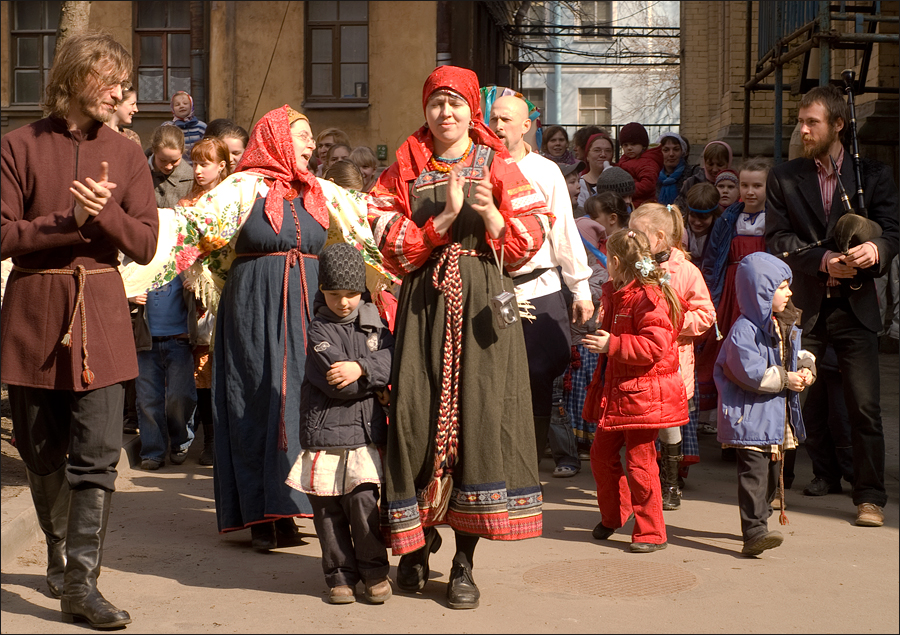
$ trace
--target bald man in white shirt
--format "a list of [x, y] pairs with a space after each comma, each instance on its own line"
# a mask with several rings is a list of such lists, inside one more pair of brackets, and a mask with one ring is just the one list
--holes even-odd
[[[565, 372], [571, 353], [570, 322], [582, 323], [589, 320], [594, 310], [588, 282], [591, 272], [583, 245], [575, 223], [565, 180], [558, 166], [530, 149], [524, 138], [531, 126], [527, 104], [519, 97], [510, 95], [498, 98], [491, 108], [489, 125], [504, 143], [523, 174], [544, 197], [556, 218], [548, 240], [528, 263], [516, 272], [514, 279], [517, 298], [521, 304], [527, 300], [533, 307], [522, 321], [528, 356], [533, 409], [539, 462], [546, 446], [550, 424], [554, 380]], [[558, 475], [572, 476], [580, 466], [574, 446], [574, 438], [570, 429], [567, 435], [572, 438], [568, 471], [557, 468]], [[572, 295], [572, 309], [570, 314], [563, 293], [562, 280]]]

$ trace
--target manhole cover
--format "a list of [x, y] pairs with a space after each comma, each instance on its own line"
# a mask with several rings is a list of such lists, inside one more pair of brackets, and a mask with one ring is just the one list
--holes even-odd
[[683, 567], [662, 563], [630, 560], [588, 560], [553, 562], [529, 570], [523, 576], [525, 582], [547, 590], [582, 595], [617, 597], [635, 597], [678, 593], [690, 590], [698, 585], [699, 581], [695, 575]]

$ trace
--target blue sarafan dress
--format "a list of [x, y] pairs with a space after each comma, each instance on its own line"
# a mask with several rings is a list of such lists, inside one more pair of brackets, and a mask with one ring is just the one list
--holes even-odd
[[[306, 311], [318, 286], [318, 263], [315, 257], [323, 250], [328, 231], [305, 210], [302, 197], [293, 200], [296, 219], [288, 201], [284, 202], [283, 224], [277, 234], [264, 215], [264, 198], [257, 199], [234, 245], [238, 257], [232, 264], [218, 308], [213, 361], [213, 387], [216, 459], [214, 468], [216, 509], [219, 532], [238, 530], [259, 522], [294, 516], [313, 516], [307, 496], [284, 483], [301, 450], [299, 436], [300, 387], [304, 376], [306, 337], [311, 315]], [[286, 252], [298, 246], [302, 255], [288, 271], [287, 292], [284, 288]], [[284, 427], [282, 431], [282, 394], [284, 398]], [[286, 439], [287, 451], [281, 448]]]

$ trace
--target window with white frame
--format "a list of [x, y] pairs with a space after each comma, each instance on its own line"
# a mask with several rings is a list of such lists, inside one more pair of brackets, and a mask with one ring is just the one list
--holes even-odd
[[611, 88], [579, 88], [578, 92], [579, 98], [578, 113], [580, 126], [592, 125], [603, 126], [609, 126], [611, 123]]
[[521, 92], [524, 98], [531, 102], [540, 113], [542, 119], [545, 111], [545, 88], [522, 88]]
[[307, 2], [306, 38], [306, 101], [311, 102], [350, 102], [367, 103], [369, 94], [368, 57], [368, 1], [331, 1], [317, 0]]
[[576, 12], [576, 17], [579, 24], [586, 28], [579, 37], [587, 39], [605, 38], [612, 37], [613, 32], [612, 25], [612, 2], [608, 0], [588, 0], [577, 3], [579, 8]]
[[62, 2], [40, 1], [15, 1], [10, 3], [11, 17], [10, 40], [10, 58], [12, 74], [11, 89], [11, 104], [40, 104], [46, 86], [55, 51], [56, 41], [56, 34]]
[[134, 84], [140, 102], [168, 103], [174, 93], [178, 91], [191, 92], [190, 2], [174, 1], [141, 1], [132, 3], [134, 10], [134, 60], [136, 69]]

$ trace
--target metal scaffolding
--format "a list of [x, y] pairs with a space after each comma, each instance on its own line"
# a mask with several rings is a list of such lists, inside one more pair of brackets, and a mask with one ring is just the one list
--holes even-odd
[[[843, 0], [836, 5], [826, 0], [797, 1], [775, 0], [759, 2], [758, 52], [761, 56], [756, 65], [755, 74], [751, 73], [751, 49], [753, 28], [752, 0], [746, 1], [746, 52], [745, 67], [746, 75], [744, 109], [743, 156], [749, 156], [750, 97], [752, 92], [758, 90], [774, 90], [775, 102], [774, 161], [779, 164], [782, 159], [782, 127], [783, 91], [786, 87], [795, 94], [805, 92], [815, 85], [825, 85], [831, 82], [831, 51], [835, 49], [853, 49], [863, 51], [858, 79], [853, 89], [856, 95], [866, 93], [897, 93], [896, 87], [866, 87], [865, 83], [871, 59], [873, 43], [900, 43], [898, 34], [877, 33], [878, 24], [900, 22], [900, 17], [883, 15], [881, 1], [849, 5]], [[793, 84], [783, 84], [783, 65], [802, 55], [806, 55], [800, 79]], [[854, 32], [845, 33], [832, 28], [834, 22], [854, 22]], [[818, 48], [819, 58], [818, 70], [810, 68], [810, 51]], [[763, 85], [762, 80], [774, 74], [774, 82]]]

